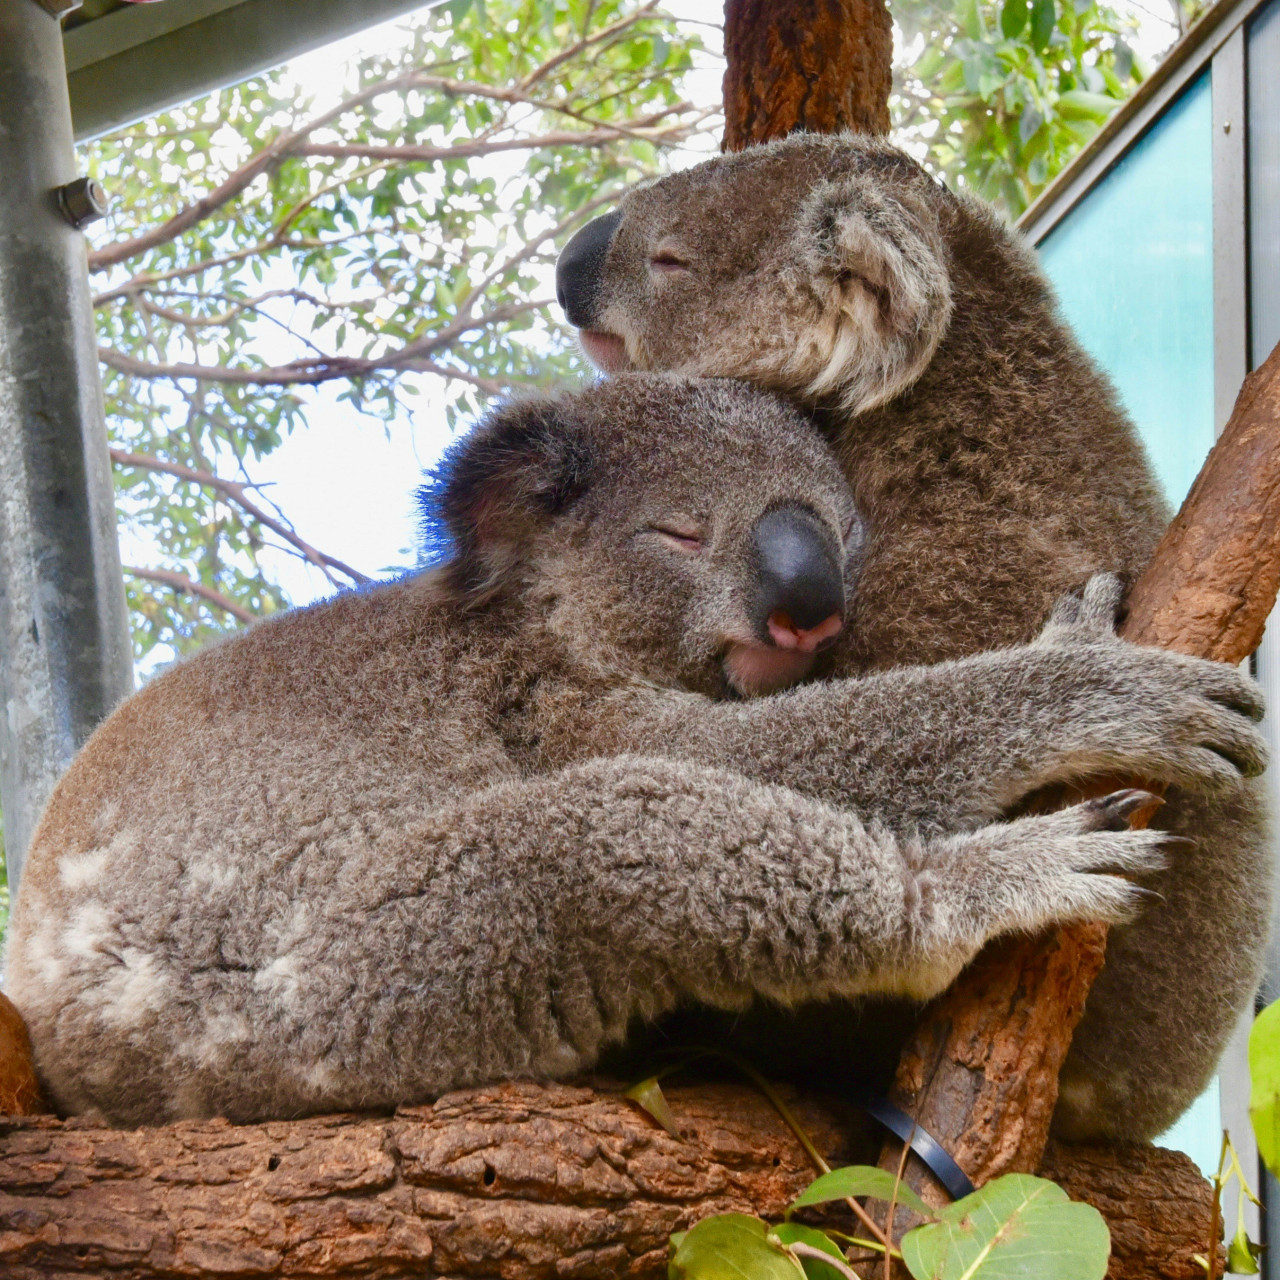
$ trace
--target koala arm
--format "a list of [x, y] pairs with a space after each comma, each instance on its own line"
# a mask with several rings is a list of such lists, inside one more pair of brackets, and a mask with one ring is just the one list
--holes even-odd
[[1110, 575], [1098, 575], [1080, 599], [1066, 598], [1035, 643], [951, 662], [817, 684], [745, 703], [717, 702], [686, 693], [638, 686], [614, 691], [581, 710], [593, 721], [584, 738], [612, 743], [617, 751], [674, 755], [784, 785], [900, 829], [949, 830], [991, 822], [1028, 794], [1046, 785], [1117, 772], [1200, 790], [1232, 786], [1263, 769], [1267, 751], [1256, 725], [1263, 708], [1256, 685], [1232, 667], [1124, 642], [1112, 630], [1119, 587]]
[[[278, 866], [268, 858], [242, 868], [223, 886], [227, 916], [195, 918], [176, 931], [139, 920], [128, 890], [113, 887], [94, 918], [104, 937], [69, 981], [41, 977], [41, 954], [19, 945], [11, 957], [13, 990], [31, 1021], [41, 1069], [60, 1105], [79, 1112], [93, 1106], [120, 1124], [219, 1114], [239, 1120], [311, 1110], [386, 1106], [497, 1078], [563, 1076], [588, 1068], [634, 1017], [656, 1017], [686, 998], [737, 1010], [758, 993], [785, 1002], [877, 991], [932, 995], [993, 935], [1078, 918], [1127, 919], [1144, 892], [1117, 872], [1150, 873], [1163, 864], [1160, 833], [1125, 830], [1125, 816], [1146, 794], [1134, 791], [1053, 814], [930, 840], [902, 840], [863, 825], [849, 812], [730, 773], [666, 760], [621, 758], [586, 763], [549, 776], [506, 782], [454, 801], [331, 832], [303, 851], [288, 873], [311, 887], [302, 899], [278, 893]], [[137, 1035], [106, 1035], [121, 1012], [99, 998], [127, 953], [148, 975], [147, 1001], [129, 1009]], [[267, 885], [275, 913], [236, 926], [240, 904], [262, 899]], [[162, 891], [180, 903], [185, 886], [177, 869]], [[209, 963], [225, 951], [235, 963]]]

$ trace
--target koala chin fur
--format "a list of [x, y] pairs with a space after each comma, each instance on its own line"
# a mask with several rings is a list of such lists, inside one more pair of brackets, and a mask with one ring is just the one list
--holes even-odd
[[[942, 187], [906, 155], [875, 137], [795, 135], [779, 142], [720, 157], [633, 190], [622, 199], [587, 278], [567, 253], [556, 283], [588, 351], [610, 349], [631, 368], [742, 378], [789, 395], [815, 416], [839, 453], [868, 528], [862, 572], [831, 670], [843, 675], [952, 660], [1029, 640], [1061, 594], [1103, 569], [1131, 581], [1149, 560], [1169, 516], [1140, 442], [1110, 386], [1064, 324], [1031, 248], [985, 203]], [[1206, 799], [1193, 788], [1175, 788], [1160, 815], [1161, 826], [1195, 841], [1153, 884], [1157, 896], [1135, 922], [1112, 932], [1106, 968], [1093, 989], [1064, 1071], [1056, 1131], [1072, 1138], [1148, 1138], [1167, 1126], [1205, 1086], [1259, 979], [1271, 913], [1275, 874], [1262, 789], [1243, 781]], [[834, 1019], [827, 1009], [812, 1029], [790, 1028], [792, 1042], [826, 1037]], [[863, 1009], [843, 1014], [865, 1039], [878, 1036]], [[967, 814], [935, 813], [944, 830], [958, 828]], [[949, 708], [939, 707], [932, 731], [948, 733]], [[1143, 777], [1132, 761], [1118, 760], [1119, 771]]]

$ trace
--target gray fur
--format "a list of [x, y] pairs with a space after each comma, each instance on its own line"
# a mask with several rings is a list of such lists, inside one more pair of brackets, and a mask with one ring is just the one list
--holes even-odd
[[[850, 621], [830, 672], [843, 675], [956, 658], [1031, 639], [1057, 597], [1101, 570], [1132, 580], [1148, 561], [1168, 516], [1136, 434], [1106, 381], [1064, 325], [1031, 249], [982, 202], [946, 191], [909, 158], [878, 138], [801, 136], [710, 161], [635, 190], [623, 199], [599, 277], [570, 290], [585, 349], [607, 370], [632, 368], [744, 378], [792, 396], [818, 417], [837, 447], [869, 528], [866, 554]], [[1241, 781], [1208, 797], [1178, 786], [1157, 821], [1194, 841], [1153, 884], [1158, 896], [1134, 924], [1115, 931], [1063, 1074], [1056, 1130], [1069, 1138], [1147, 1138], [1165, 1128], [1207, 1084], [1223, 1048], [1256, 990], [1271, 913], [1274, 871], [1261, 788]], [[920, 776], [972, 696], [957, 684], [953, 701], [896, 707], [883, 746], [908, 778]], [[900, 814], [945, 832], [989, 813], [990, 778], [970, 767], [921, 811], [906, 806]], [[1012, 721], [988, 726], [990, 741], [966, 758], [1000, 777], [1023, 766], [1024, 739]], [[1144, 776], [1117, 722], [1115, 765]], [[855, 788], [846, 800], [865, 812], [866, 792]], [[898, 790], [894, 774], [876, 772], [877, 785]], [[859, 720], [855, 731], [878, 737], [876, 724]], [[824, 1010], [821, 1034], [829, 1035], [833, 1014]]]
[[[723, 642], [740, 624], [753, 570], [744, 548], [753, 520], [779, 503], [803, 500], [832, 531], [849, 527], [851, 500], [833, 458], [791, 408], [739, 385], [628, 377], [574, 397], [502, 409], [461, 452], [444, 492], [458, 557], [447, 569], [285, 615], [175, 667], [122, 706], [95, 735], [57, 788], [31, 848], [6, 962], [11, 994], [29, 1021], [41, 1076], [59, 1108], [136, 1124], [222, 1113], [238, 1120], [423, 1100], [451, 1087], [507, 1076], [567, 1076], [590, 1066], [636, 1015], [652, 1019], [687, 999], [736, 1010], [758, 995], [785, 1002], [881, 991], [935, 993], [989, 937], [1075, 919], [1126, 920], [1145, 902], [1131, 876], [1150, 878], [1163, 864], [1162, 834], [1123, 830], [1124, 799], [1006, 823], [994, 821], [1024, 793], [1056, 778], [1121, 765], [1213, 795], [1262, 767], [1256, 690], [1233, 670], [1119, 642], [1110, 632], [1116, 583], [1101, 578], [1031, 646], [738, 701], [723, 699]], [[676, 512], [699, 520], [706, 549], [687, 557], [653, 535]]]

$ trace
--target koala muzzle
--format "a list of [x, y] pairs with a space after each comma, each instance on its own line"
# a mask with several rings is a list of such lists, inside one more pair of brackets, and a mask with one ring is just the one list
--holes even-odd
[[841, 551], [836, 539], [812, 511], [799, 505], [788, 505], [770, 510], [757, 523], [753, 531], [759, 587], [752, 620], [759, 637], [781, 648], [811, 653], [842, 630], [845, 601]]
[[614, 210], [587, 223], [572, 236], [560, 254], [556, 266], [556, 295], [569, 323], [578, 329], [591, 328], [609, 246], [622, 217], [622, 210]]

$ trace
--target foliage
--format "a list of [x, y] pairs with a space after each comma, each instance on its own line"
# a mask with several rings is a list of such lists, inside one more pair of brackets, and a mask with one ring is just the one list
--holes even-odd
[[151, 556], [126, 570], [137, 657], [187, 651], [237, 623], [288, 603], [262, 567], [263, 547], [276, 546], [318, 566], [335, 586], [362, 581], [360, 570], [305, 542], [253, 481], [254, 466], [305, 420], [311, 388], [333, 382], [344, 399], [384, 429], [437, 388], [449, 419], [475, 411], [484, 394], [563, 376], [577, 360], [550, 303], [549, 269], [558, 241], [621, 187], [660, 167], [663, 151], [688, 139], [705, 117], [680, 100], [679, 83], [696, 42], [658, 12], [653, 0], [448, 0], [406, 24], [400, 39], [355, 61], [329, 101], [307, 101], [285, 68], [166, 113], [88, 145], [88, 166], [113, 193], [113, 212], [90, 254], [124, 545]]
[[915, 145], [913, 149], [948, 180], [999, 203], [1016, 217], [1142, 80], [1145, 73], [1130, 44], [1136, 24], [1102, 0], [896, 0], [892, 12], [906, 40], [907, 58], [898, 70], [892, 106], [895, 129]]
[[1270, 1005], [1259, 1014], [1250, 1030], [1248, 1052], [1251, 1086], [1250, 1115], [1261, 1158], [1271, 1172], [1280, 1178], [1280, 1000]]
[[[1041, 1280], [1104, 1280], [1111, 1248], [1107, 1224], [1094, 1207], [1073, 1201], [1051, 1180], [1013, 1173], [998, 1178], [902, 1235], [901, 1258], [915, 1280], [1005, 1280], [1033, 1274]], [[670, 1280], [797, 1280], [855, 1276], [836, 1240], [827, 1234], [789, 1221], [774, 1229], [758, 1218], [738, 1213], [709, 1216], [687, 1231], [672, 1236], [669, 1269]], [[904, 1201], [906, 1189], [885, 1171], [865, 1166], [853, 1166], [823, 1175], [828, 1184], [838, 1175], [851, 1186], [876, 1184], [877, 1190], [866, 1194], [885, 1201]], [[813, 1201], [808, 1191], [792, 1203], [791, 1211]], [[872, 1175], [882, 1175], [892, 1186], [881, 1186]]]

